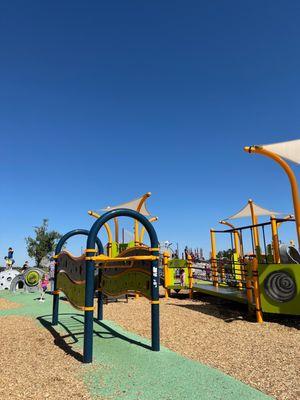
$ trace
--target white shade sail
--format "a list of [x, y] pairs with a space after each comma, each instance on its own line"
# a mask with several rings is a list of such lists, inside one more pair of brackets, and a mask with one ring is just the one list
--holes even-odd
[[[258, 216], [264, 216], [279, 215], [283, 213], [281, 213], [266, 209], [252, 202], [253, 210], [255, 215]], [[250, 205], [248, 202], [247, 205], [240, 210], [240, 211], [233, 215], [223, 220], [237, 219], [240, 218], [251, 217], [251, 210]]]
[[300, 164], [300, 139], [295, 139], [297, 140], [294, 140], [272, 144], [259, 146], [260, 147], [266, 150], [268, 150], [286, 159], [295, 163]]
[[[137, 211], [137, 209], [144, 196], [142, 196], [138, 198], [125, 203], [120, 204], [116, 206], [111, 207], [109, 206], [104, 209], [101, 210], [105, 212], [120, 208], [130, 209], [133, 210]], [[139, 212], [143, 215], [145, 216], [149, 216], [151, 215], [147, 209], [146, 206], [145, 202], [144, 202]]]

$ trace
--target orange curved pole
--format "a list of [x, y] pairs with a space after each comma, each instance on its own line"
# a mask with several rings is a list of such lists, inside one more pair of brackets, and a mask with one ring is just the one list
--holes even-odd
[[[256, 225], [258, 224], [258, 220], [257, 217], [254, 212], [253, 204], [253, 200], [249, 199], [248, 202], [248, 203], [250, 207], [251, 217], [252, 221], [252, 225]], [[258, 246], [259, 248], [259, 235], [258, 228], [255, 226], [253, 229], [253, 234], [255, 249], [255, 253]]]
[[119, 243], [119, 227], [118, 218], [116, 217], [114, 218], [115, 232], [115, 242], [118, 243]]
[[[143, 240], [145, 232], [145, 227], [143, 226], [141, 230], [139, 241], [140, 244], [144, 243], [143, 242]], [[149, 219], [149, 222], [154, 222], [158, 220], [158, 217], [153, 217]]]
[[229, 226], [230, 228], [234, 230], [234, 241], [235, 251], [239, 257], [240, 254], [241, 256], [242, 250], [242, 245], [240, 235], [238, 231], [236, 229], [234, 225], [224, 220], [222, 220], [218, 223]]
[[249, 153], [255, 153], [263, 155], [272, 159], [276, 162], [283, 168], [287, 175], [290, 182], [291, 189], [295, 216], [296, 228], [298, 243], [298, 249], [300, 246], [300, 205], [298, 185], [295, 175], [291, 168], [286, 161], [284, 161], [281, 157], [274, 153], [268, 150], [264, 149], [260, 146], [252, 146], [248, 147], [244, 147], [244, 150]]
[[[138, 222], [136, 219], [134, 222], [134, 241], [136, 246], [140, 245], [139, 244], [139, 233]], [[146, 200], [151, 196], [151, 192], [147, 192], [147, 193], [143, 195], [137, 207], [136, 211], [139, 212], [140, 212], [141, 209]]]
[[[108, 237], [108, 256], [111, 257], [112, 239], [112, 235], [110, 227], [106, 222], [104, 225], [104, 226], [106, 230]], [[94, 217], [95, 218], [99, 218], [100, 216], [101, 215], [93, 211], [89, 210], [88, 213], [90, 215]]]

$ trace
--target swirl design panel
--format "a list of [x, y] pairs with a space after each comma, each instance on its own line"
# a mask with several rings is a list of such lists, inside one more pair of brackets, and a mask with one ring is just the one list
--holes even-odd
[[268, 275], [264, 283], [265, 289], [266, 294], [273, 300], [280, 302], [287, 302], [291, 300], [295, 297], [297, 292], [296, 283], [288, 273], [283, 271], [278, 271], [272, 273]]

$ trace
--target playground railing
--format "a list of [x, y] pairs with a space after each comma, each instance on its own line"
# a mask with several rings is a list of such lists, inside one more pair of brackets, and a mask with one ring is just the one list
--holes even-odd
[[247, 268], [247, 264], [243, 262], [220, 259], [211, 259], [210, 262], [203, 262], [197, 263], [192, 265], [193, 275], [194, 282], [204, 281], [221, 284], [240, 288], [238, 289], [246, 288]]

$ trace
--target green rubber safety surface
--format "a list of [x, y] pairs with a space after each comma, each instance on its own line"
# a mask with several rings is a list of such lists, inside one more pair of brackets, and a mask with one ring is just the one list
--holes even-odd
[[[249, 400], [257, 400], [270, 399], [272, 398], [240, 382], [217, 370], [186, 358], [163, 347], [160, 352], [152, 352], [148, 347], [150, 341], [125, 331], [111, 321], [94, 322], [94, 363], [89, 365], [82, 365], [82, 378], [85, 382], [91, 394], [107, 400], [150, 400], [154, 399], [165, 400]], [[0, 292], [0, 296], [23, 305], [23, 307], [16, 309], [0, 311], [0, 315], [30, 315], [37, 318], [43, 316], [38, 320], [45, 326], [50, 326], [52, 303], [52, 296], [46, 296], [45, 304], [33, 300], [38, 297], [37, 294], [10, 294]], [[72, 349], [75, 353], [83, 344], [83, 314], [78, 312], [69, 306], [67, 302], [60, 301], [60, 321], [62, 325], [55, 327], [56, 331], [68, 333], [72, 343]]]

